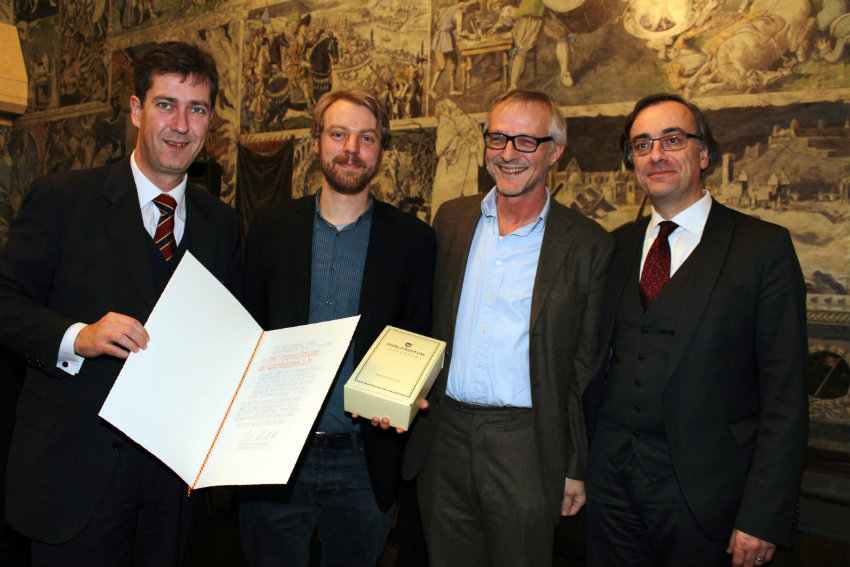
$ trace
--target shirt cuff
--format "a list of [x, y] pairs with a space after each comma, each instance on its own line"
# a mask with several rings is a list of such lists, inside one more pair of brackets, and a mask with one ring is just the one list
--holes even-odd
[[85, 359], [86, 358], [76, 355], [74, 348], [75, 341], [79, 333], [86, 325], [83, 323], [78, 322], [69, 327], [63, 336], [58, 353], [57, 368], [71, 375], [76, 375], [79, 371]]

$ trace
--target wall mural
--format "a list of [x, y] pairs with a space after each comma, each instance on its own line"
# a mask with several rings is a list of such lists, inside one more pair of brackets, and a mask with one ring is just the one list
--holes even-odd
[[561, 103], [569, 125], [568, 148], [548, 179], [552, 197], [612, 229], [647, 211], [632, 175], [621, 167], [617, 138], [622, 119], [639, 97], [663, 89], [692, 98], [706, 110], [722, 149], [722, 157], [707, 178], [708, 188], [720, 202], [790, 229], [809, 286], [811, 446], [847, 451], [850, 447], [850, 156], [850, 14], [847, 0], [112, 0], [0, 0], [0, 19], [17, 25], [29, 75], [29, 112], [9, 126], [0, 126], [0, 241], [17, 209], [28, 182], [37, 174], [102, 164], [131, 152], [136, 136], [128, 117], [134, 56], [149, 42], [176, 39], [193, 42], [211, 51], [219, 63], [221, 90], [203, 160], [221, 167], [221, 199], [234, 203], [238, 143], [262, 152], [294, 138], [292, 196], [313, 193], [319, 178], [308, 128], [315, 99], [330, 89], [364, 86], [379, 96], [393, 120], [394, 146], [386, 153], [374, 187], [377, 196], [429, 221], [439, 204], [455, 196], [488, 190], [491, 183], [483, 167], [481, 130], [489, 100], [513, 86], [543, 89]]

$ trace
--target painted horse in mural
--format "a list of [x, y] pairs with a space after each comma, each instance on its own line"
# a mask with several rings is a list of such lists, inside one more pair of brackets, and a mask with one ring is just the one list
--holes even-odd
[[283, 129], [283, 118], [289, 110], [303, 111], [312, 109], [317, 99], [332, 88], [332, 67], [339, 59], [338, 41], [332, 33], [320, 32], [318, 40], [312, 46], [308, 46], [306, 58], [294, 57], [289, 69], [279, 69], [268, 78], [265, 95], [267, 103], [264, 121], [264, 131]]

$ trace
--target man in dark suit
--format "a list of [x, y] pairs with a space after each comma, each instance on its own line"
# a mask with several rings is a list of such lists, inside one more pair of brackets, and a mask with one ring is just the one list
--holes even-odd
[[187, 547], [189, 508], [184, 483], [164, 465], [97, 416], [128, 354], [146, 347], [149, 337], [140, 322], [147, 318], [184, 251], [189, 250], [221, 281], [229, 283], [238, 268], [239, 232], [234, 211], [199, 188], [186, 183], [186, 170], [202, 147], [209, 127], [219, 79], [212, 56], [188, 44], [173, 42], [153, 46], [137, 61], [131, 105], [132, 122], [139, 128], [135, 151], [129, 158], [102, 168], [58, 174], [36, 180], [9, 232], [8, 242], [0, 260], [0, 341], [28, 362], [8, 463], [7, 518], [12, 526], [33, 540], [32, 557], [35, 565], [176, 564]]
[[257, 214], [247, 238], [245, 254], [244, 303], [264, 328], [288, 327], [361, 314], [351, 346], [288, 486], [245, 490], [239, 516], [243, 549], [250, 565], [308, 565], [311, 536], [316, 529], [322, 545], [321, 565], [375, 565], [382, 554], [392, 521], [406, 435], [388, 430], [388, 419], [372, 419], [374, 427], [343, 411], [343, 386], [386, 324], [423, 334], [430, 333], [432, 285], [435, 249], [434, 232], [428, 225], [371, 196], [370, 183], [390, 142], [389, 120], [377, 99], [366, 91], [357, 89], [324, 94], [317, 102], [311, 132], [324, 181], [317, 194], [277, 204]]
[[566, 145], [566, 124], [556, 103], [543, 93], [518, 89], [501, 96], [492, 104], [484, 134], [487, 168], [496, 185], [486, 196], [463, 197], [443, 204], [436, 217], [438, 251], [434, 295], [434, 335], [448, 343], [445, 365], [429, 395], [430, 411], [420, 414], [406, 453], [403, 474], [408, 479], [415, 475], [429, 556], [433, 565], [550, 565], [554, 530], [560, 516], [576, 514], [583, 504], [587, 449], [581, 395], [596, 364], [597, 316], [613, 241], [598, 224], [551, 199], [545, 183], [550, 169], [558, 160]]
[[704, 187], [704, 173], [717, 154], [717, 146], [700, 109], [676, 96], [663, 93], [640, 100], [626, 120], [621, 142], [625, 162], [652, 203], [652, 217], [618, 228], [601, 320], [601, 339], [604, 359], [585, 396], [591, 447], [588, 475], [588, 565], [729, 565], [757, 566], [772, 560], [776, 544], [790, 544], [795, 505], [802, 472], [807, 436], [807, 399], [804, 387], [807, 350], [804, 280], [787, 229], [738, 213], [713, 200]]

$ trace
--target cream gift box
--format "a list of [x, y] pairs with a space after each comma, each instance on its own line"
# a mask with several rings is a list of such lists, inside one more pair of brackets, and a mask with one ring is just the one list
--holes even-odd
[[390, 426], [408, 429], [418, 410], [417, 400], [426, 397], [442, 367], [445, 353], [445, 342], [434, 339], [388, 325], [378, 337], [344, 386], [344, 407], [346, 411], [369, 419], [375, 416], [390, 418]]

